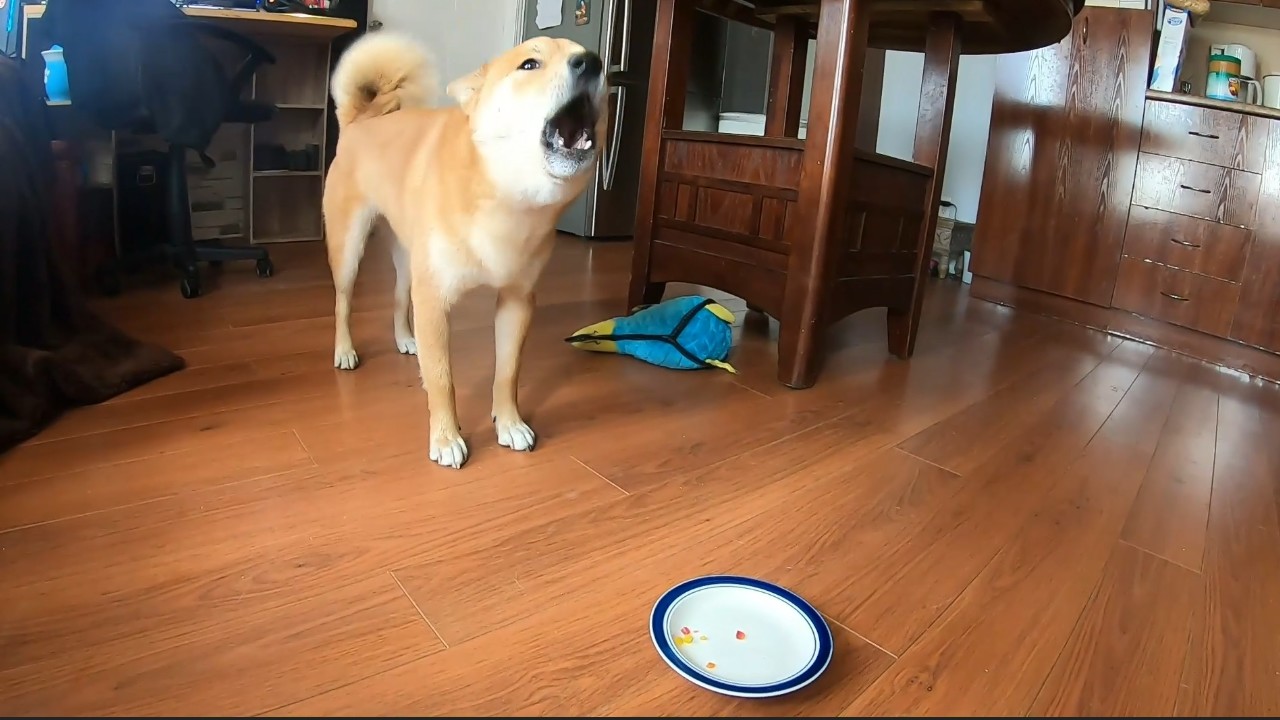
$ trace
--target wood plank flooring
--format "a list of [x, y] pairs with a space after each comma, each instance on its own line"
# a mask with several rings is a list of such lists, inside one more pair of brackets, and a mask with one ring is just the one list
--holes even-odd
[[[426, 462], [426, 405], [413, 359], [395, 353], [391, 323], [391, 264], [377, 245], [369, 250], [355, 300], [354, 332], [364, 365], [354, 374], [332, 370], [332, 290], [319, 245], [274, 248], [278, 276], [260, 282], [249, 267], [227, 266], [199, 301], [183, 301], [171, 280], [143, 282], [99, 308], [122, 327], [181, 352], [191, 367], [103, 405], [74, 411], [33, 441], [0, 458], [0, 713], [7, 715], [945, 715], [1278, 715], [1280, 701], [1280, 389], [1160, 350], [973, 300], [954, 282], [931, 286], [918, 355], [905, 364], [886, 355], [882, 313], [856, 317], [835, 329], [827, 370], [814, 390], [795, 392], [775, 383], [771, 325], [725, 296], [742, 322], [732, 361], [741, 373], [665, 371], [629, 358], [578, 352], [561, 338], [623, 310], [630, 246], [563, 238], [544, 280], [521, 385], [522, 408], [539, 434], [538, 451], [521, 455], [497, 447], [488, 417], [492, 365], [492, 294], [478, 293], [454, 312], [454, 352], [461, 420], [474, 455], [461, 473]], [[824, 612], [837, 635], [836, 659], [819, 683], [791, 697], [754, 703], [712, 695], [674, 676], [654, 653], [645, 629], [649, 608], [662, 590], [710, 571], [755, 575], [792, 587]]]

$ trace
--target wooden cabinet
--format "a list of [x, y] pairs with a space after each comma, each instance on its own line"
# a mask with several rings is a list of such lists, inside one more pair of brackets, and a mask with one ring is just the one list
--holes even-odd
[[972, 257], [975, 296], [1031, 309], [1167, 347], [1280, 382], [1280, 113], [1266, 108], [1250, 108], [1146, 90], [1151, 12], [1093, 7], [1080, 16], [1072, 36], [1053, 48], [998, 59], [990, 141]]
[[1237, 307], [1240, 285], [1149, 261], [1126, 256], [1121, 261], [1113, 303], [1118, 308], [1223, 338], [1228, 336]]
[[1280, 354], [1280, 119], [1272, 120], [1253, 118], [1254, 122], [1267, 125], [1269, 134], [1256, 216], [1252, 245], [1244, 268], [1240, 298], [1231, 333], [1232, 339]]
[[973, 250], [973, 272], [991, 278], [1104, 306], [1110, 303], [1124, 240], [1137, 163], [1145, 99], [1146, 59], [1150, 57], [1154, 16], [1150, 11], [1087, 6], [1077, 18], [1071, 35], [1056, 45], [1031, 52], [1001, 56], [997, 61], [991, 133]]
[[1260, 187], [1260, 175], [1179, 158], [1174, 158], [1143, 152], [1140, 153], [1132, 200], [1134, 205], [1156, 208], [1237, 227], [1253, 228]]
[[1193, 217], [1136, 205], [1131, 208], [1124, 246], [1124, 256], [1150, 261], [1219, 279], [1239, 283], [1244, 275], [1246, 261], [1252, 242], [1252, 235], [1247, 229], [1232, 227]]
[[1144, 119], [1141, 144], [1145, 152], [1168, 157], [1183, 158], [1194, 161], [1257, 173], [1263, 170], [1267, 136], [1265, 123], [1254, 122], [1249, 116], [1229, 111], [1164, 102], [1153, 102], [1148, 105]]

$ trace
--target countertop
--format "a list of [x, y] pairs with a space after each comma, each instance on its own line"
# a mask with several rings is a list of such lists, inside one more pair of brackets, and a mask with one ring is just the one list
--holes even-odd
[[1196, 95], [1147, 90], [1146, 95], [1147, 99], [1221, 110], [1276, 120], [1280, 120], [1280, 109], [1271, 108], [1266, 106], [1220, 101]]

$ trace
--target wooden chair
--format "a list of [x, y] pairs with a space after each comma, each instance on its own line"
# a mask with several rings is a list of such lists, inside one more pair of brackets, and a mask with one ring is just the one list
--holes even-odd
[[[946, 159], [959, 50], [959, 15], [940, 12], [930, 16], [925, 41], [926, 65], [912, 163], [857, 148], [856, 141], [869, 20], [866, 0], [810, 0], [817, 17], [791, 14], [760, 0], [753, 7], [723, 0], [660, 0], [655, 36], [646, 130], [629, 302], [631, 306], [659, 301], [668, 282], [689, 282], [731, 293], [779, 320], [778, 379], [789, 388], [808, 388], [818, 379], [826, 329], [848, 315], [869, 308], [888, 308], [888, 350], [906, 360], [914, 350]], [[775, 35], [764, 137], [682, 131], [692, 17], [699, 10], [773, 30]], [[813, 36], [818, 44], [812, 83], [807, 139], [798, 139], [807, 40]]]

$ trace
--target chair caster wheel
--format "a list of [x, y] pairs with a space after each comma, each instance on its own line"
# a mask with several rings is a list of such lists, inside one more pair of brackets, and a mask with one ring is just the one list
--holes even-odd
[[197, 277], [186, 277], [181, 280], [180, 285], [180, 290], [184, 298], [189, 299], [199, 298], [201, 291], [200, 283]]
[[274, 265], [270, 258], [263, 258], [256, 261], [256, 271], [259, 278], [270, 278], [274, 273]]

